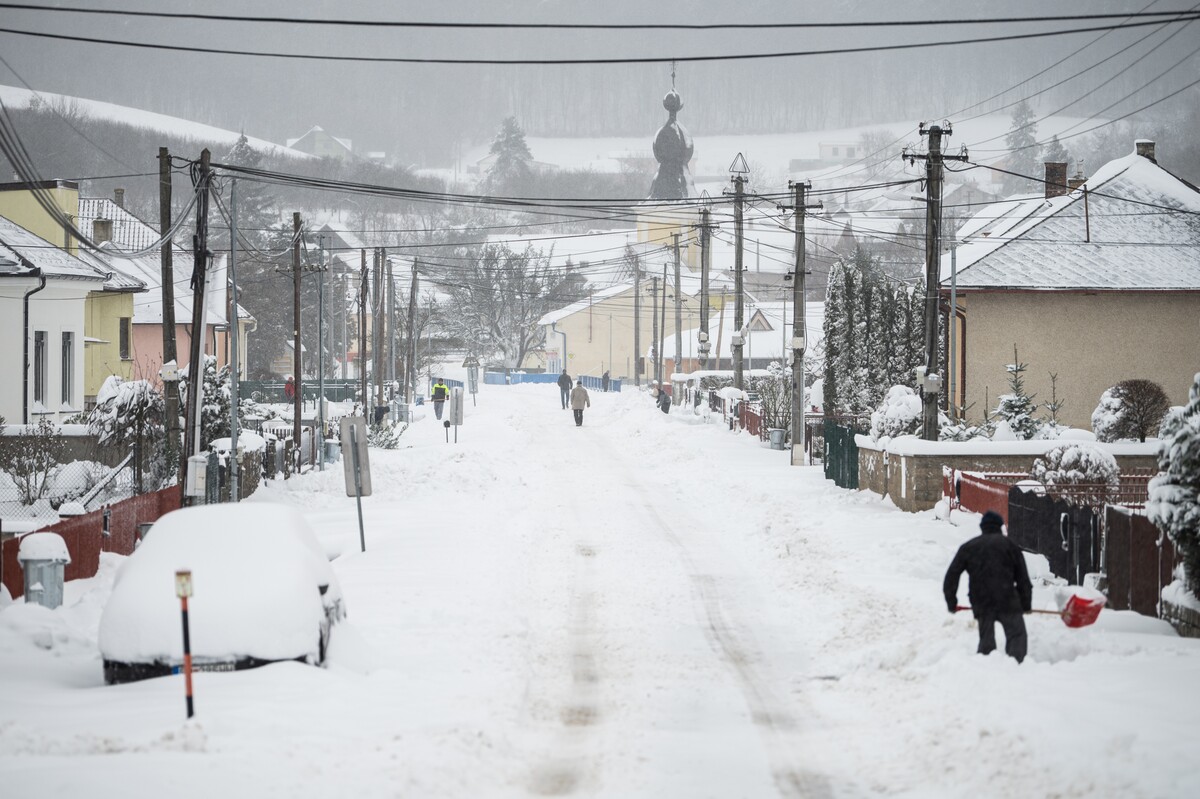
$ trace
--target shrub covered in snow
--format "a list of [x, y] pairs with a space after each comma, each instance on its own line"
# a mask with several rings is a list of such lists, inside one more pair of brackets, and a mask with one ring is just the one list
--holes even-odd
[[791, 423], [791, 373], [778, 361], [773, 361], [767, 366], [768, 376], [751, 378], [748, 382], [748, 390], [757, 392], [760, 398], [763, 420], [768, 428], [789, 428]]
[[34, 426], [28, 427], [25, 436], [4, 436], [4, 418], [0, 416], [0, 471], [6, 472], [16, 487], [19, 501], [25, 505], [32, 505], [43, 497], [49, 488], [51, 474], [61, 462], [64, 449], [63, 439], [56, 426], [44, 417]]
[[[215, 357], [205, 355], [204, 360], [204, 369], [202, 381], [201, 418], [201, 449], [207, 450], [212, 439], [230, 436], [229, 424], [230, 420], [230, 368], [226, 366], [217, 370]], [[190, 377], [190, 368], [180, 369], [181, 380], [179, 389], [181, 397], [187, 397], [187, 381]]]
[[1172, 410], [1163, 422], [1158, 455], [1159, 475], [1150, 481], [1146, 513], [1170, 538], [1182, 555], [1187, 585], [1194, 594], [1200, 595], [1200, 373], [1197, 373], [1190, 391], [1189, 402], [1184, 408]]
[[380, 424], [370, 426], [368, 430], [368, 446], [384, 449], [395, 449], [399, 447], [402, 434], [407, 430], [408, 424], [398, 425], [386, 420]]
[[870, 434], [873, 442], [885, 437], [890, 438], [918, 433], [922, 426], [922, 401], [913, 389], [903, 385], [897, 385], [890, 388], [881, 404], [871, 415], [871, 425]]
[[118, 376], [109, 376], [102, 385], [97, 397], [97, 405], [88, 417], [89, 430], [97, 435], [100, 446], [117, 445], [136, 448], [137, 456], [134, 461], [135, 484], [139, 491], [146, 488], [141, 466], [145, 460], [151, 464], [151, 482], [157, 487], [172, 469], [166, 465], [164, 416], [165, 406], [163, 394], [146, 380], [127, 381]]
[[1092, 415], [1092, 428], [1100, 442], [1110, 442], [1122, 439], [1136, 439], [1143, 442], [1157, 433], [1170, 407], [1170, 401], [1161, 386], [1149, 380], [1125, 380], [1106, 390]]
[[1050, 450], [1034, 462], [1031, 477], [1047, 486], [1048, 489], [1077, 487], [1066, 494], [1068, 500], [1078, 505], [1100, 505], [1112, 498], [1120, 487], [1120, 470], [1113, 456], [1097, 447], [1085, 444], [1064, 444]]

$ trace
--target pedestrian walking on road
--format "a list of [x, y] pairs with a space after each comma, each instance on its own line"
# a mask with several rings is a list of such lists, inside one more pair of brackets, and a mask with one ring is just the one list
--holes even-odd
[[570, 402], [574, 415], [576, 426], [582, 426], [583, 422], [583, 415], [585, 407], [590, 407], [590, 398], [587, 390], [583, 385], [580, 379], [570, 394]]
[[659, 391], [656, 401], [659, 408], [664, 414], [669, 414], [672, 402], [671, 395], [666, 392], [664, 388], [660, 386], [658, 391]]
[[572, 390], [572, 379], [564, 368], [557, 381], [557, 384], [560, 389], [560, 393], [562, 408], [566, 409], [570, 401], [570, 397]]
[[961, 575], [965, 570], [969, 577], [968, 597], [979, 627], [978, 653], [987, 655], [996, 649], [995, 626], [997, 621], [1002, 625], [1005, 636], [1005, 652], [1020, 663], [1027, 653], [1027, 634], [1022, 614], [1031, 612], [1032, 587], [1022, 550], [1002, 532], [1003, 519], [997, 512], [988, 510], [980, 522], [981, 534], [963, 544], [956, 553], [945, 576], [943, 590], [949, 611], [954, 614], [958, 610], [957, 595]]
[[438, 420], [441, 420], [443, 412], [444, 404], [449, 395], [449, 390], [440, 376], [435, 381], [431, 389], [431, 399], [434, 405], [435, 415]]
[[606, 393], [610, 390], [610, 373], [607, 369], [602, 376], [602, 391]]

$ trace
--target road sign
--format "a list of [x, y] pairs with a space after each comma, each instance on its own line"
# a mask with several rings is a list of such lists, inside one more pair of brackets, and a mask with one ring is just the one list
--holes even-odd
[[366, 421], [364, 417], [342, 417], [340, 424], [340, 436], [346, 482], [346, 496], [370, 496], [372, 492], [371, 477], [368, 454]]

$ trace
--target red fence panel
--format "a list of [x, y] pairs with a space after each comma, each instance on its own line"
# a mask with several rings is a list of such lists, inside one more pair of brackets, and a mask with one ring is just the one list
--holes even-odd
[[959, 505], [966, 510], [982, 514], [989, 510], [995, 511], [1002, 516], [1006, 525], [1008, 524], [1009, 484], [989, 480], [984, 476], [958, 472], [956, 479]]
[[[134, 551], [140, 524], [153, 522], [166, 513], [180, 507], [180, 488], [176, 486], [130, 498], [93, 512], [60, 521], [41, 530], [45, 532], [55, 532], [63, 537], [72, 561], [64, 569], [64, 579], [69, 580], [91, 577], [97, 573], [100, 551], [129, 555]], [[20, 536], [3, 542], [3, 568], [0, 577], [14, 599], [23, 595], [23, 574], [17, 559], [20, 543]]]
[[760, 413], [754, 410], [746, 403], [743, 402], [739, 404], [739, 423], [741, 427], [751, 434], [763, 440], [766, 440], [766, 431]]

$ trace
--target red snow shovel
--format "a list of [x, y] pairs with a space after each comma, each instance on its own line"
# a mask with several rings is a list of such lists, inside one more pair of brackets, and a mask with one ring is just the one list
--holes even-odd
[[[1088, 598], [1074, 593], [1068, 600], [1065, 607], [1060, 611], [1033, 609], [1032, 613], [1045, 614], [1059, 616], [1068, 627], [1077, 628], [1088, 626], [1096, 622], [1100, 612], [1107, 601], [1103, 595], [1093, 598]], [[970, 606], [958, 606], [956, 610], [971, 610]]]

